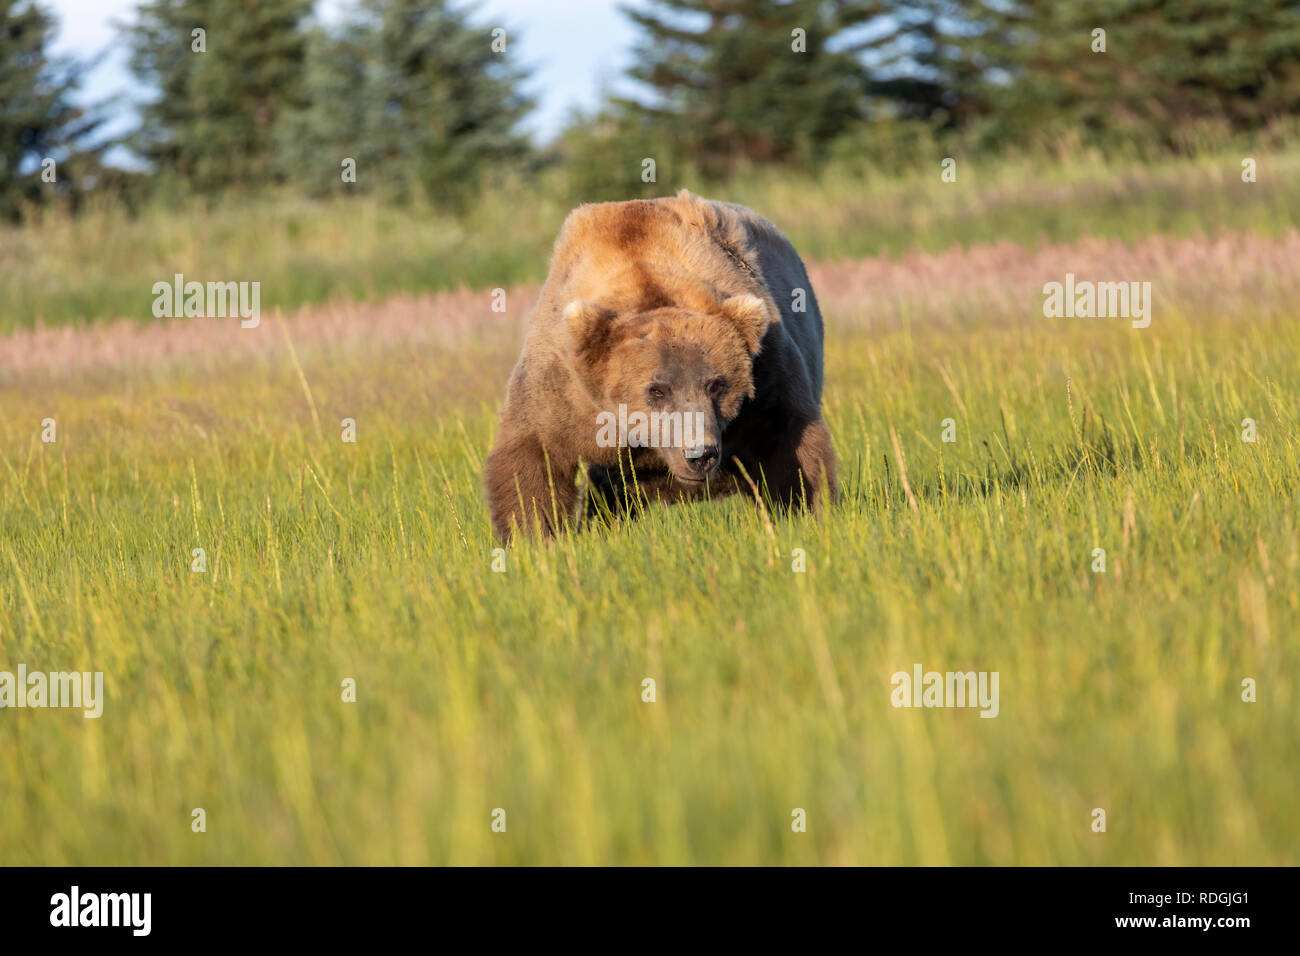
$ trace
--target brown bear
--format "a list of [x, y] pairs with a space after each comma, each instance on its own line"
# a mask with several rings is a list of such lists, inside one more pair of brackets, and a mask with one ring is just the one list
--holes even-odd
[[576, 471], [586, 462], [592, 495], [618, 512], [642, 497], [670, 502], [758, 489], [774, 504], [816, 506], [835, 490], [835, 457], [820, 409], [823, 374], [823, 322], [804, 265], [791, 244], [771, 223], [743, 206], [703, 199], [684, 190], [673, 198], [582, 205], [569, 215], [555, 243], [549, 274], [530, 319], [523, 350], [510, 378], [497, 441], [486, 462], [487, 492], [495, 534], [507, 541], [515, 532], [554, 534], [573, 517], [577, 502]]

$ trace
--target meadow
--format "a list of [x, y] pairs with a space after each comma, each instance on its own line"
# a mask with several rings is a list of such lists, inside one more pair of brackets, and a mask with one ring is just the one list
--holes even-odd
[[[212, 280], [260, 281], [263, 309], [287, 309], [339, 299], [381, 302], [393, 296], [460, 288], [487, 289], [541, 281], [557, 228], [574, 204], [592, 199], [592, 190], [580, 176], [559, 168], [534, 181], [505, 180], [484, 189], [475, 203], [458, 215], [429, 202], [390, 203], [373, 194], [310, 200], [288, 193], [173, 200], [131, 209], [110, 198], [94, 199], [76, 216], [57, 206], [33, 208], [22, 229], [0, 228], [0, 331], [126, 317], [150, 322], [151, 286], [179, 272]], [[761, 167], [741, 171], [724, 183], [711, 183], [690, 169], [664, 169], [657, 184], [638, 184], [640, 192], [600, 190], [602, 199], [666, 196], [681, 188], [750, 205], [780, 225], [806, 259], [828, 261], [943, 249], [1002, 240], [1028, 246], [1094, 236], [1132, 241], [1150, 234], [1191, 236], [1243, 230], [1276, 237], [1300, 224], [1294, 183], [1300, 175], [1299, 129], [1249, 144], [1214, 138], [1187, 144], [1189, 155], [1144, 157], [1105, 153], [1065, 141], [1017, 155], [971, 153], [930, 143], [897, 157], [837, 159], [814, 177]], [[955, 154], [956, 183], [940, 180], [940, 157]], [[1247, 185], [1241, 181], [1243, 156], [1255, 160], [1257, 180]]]
[[[956, 184], [823, 182], [815, 195], [739, 183], [734, 193], [785, 227], [805, 254], [828, 324], [826, 413], [840, 459], [841, 498], [821, 515], [781, 514], [743, 497], [668, 509], [495, 553], [481, 491], [482, 462], [550, 239], [565, 211], [554, 201], [457, 233], [375, 205], [349, 222], [329, 203], [249, 229], [236, 208], [168, 227], [89, 216], [6, 237], [20, 263], [0, 281], [0, 669], [103, 671], [107, 698], [99, 720], [68, 710], [0, 710], [0, 860], [7, 864], [1296, 864], [1300, 597], [1300, 243], [1296, 151], [1280, 151], [1258, 184], [1241, 184], [1239, 156], [1125, 167], [1084, 158], [1037, 180], [1012, 164]], [[263, 322], [147, 319], [148, 285], [177, 271], [241, 279], [255, 260], [267, 273]], [[1153, 282], [1153, 323], [1044, 317], [1042, 286], [1067, 274]], [[1000, 712], [892, 707], [891, 674], [925, 670], [999, 672]], [[506, 314], [492, 313], [489, 287], [509, 287]], [[276, 275], [298, 275], [299, 287], [272, 293]]]

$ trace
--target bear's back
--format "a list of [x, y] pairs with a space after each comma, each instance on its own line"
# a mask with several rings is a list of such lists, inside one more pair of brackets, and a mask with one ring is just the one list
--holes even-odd
[[[743, 205], [704, 199], [684, 190], [674, 197], [581, 205], [568, 215], [555, 244], [548, 278], [533, 320], [534, 333], [548, 335], [561, 323], [560, 312], [573, 299], [587, 299], [619, 313], [645, 311], [666, 306], [702, 309], [730, 296], [749, 294], [765, 298], [780, 317], [764, 339], [763, 349], [794, 350], [806, 369], [816, 398], [821, 397], [823, 322], [804, 265], [791, 244], [773, 224]], [[796, 290], [803, 290], [804, 311], [795, 311]]]

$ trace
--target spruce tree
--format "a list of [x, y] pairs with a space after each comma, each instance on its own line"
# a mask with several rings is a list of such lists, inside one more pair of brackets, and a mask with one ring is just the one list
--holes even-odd
[[97, 167], [98, 147], [87, 142], [101, 120], [72, 102], [86, 71], [85, 63], [52, 57], [50, 50], [56, 27], [54, 16], [41, 4], [27, 0], [0, 0], [0, 217], [13, 218], [22, 204], [75, 187], [77, 176]]
[[923, 121], [940, 129], [954, 129], [987, 111], [979, 90], [984, 67], [962, 45], [961, 40], [975, 32], [964, 0], [887, 0], [873, 5], [872, 38], [862, 46], [869, 77], [867, 87], [873, 119], [884, 117]]
[[311, 195], [318, 195], [345, 184], [345, 162], [350, 160], [354, 166], [348, 171], [347, 188], [367, 191], [375, 184], [375, 152], [370, 137], [367, 113], [368, 55], [364, 33], [351, 26], [331, 31], [318, 26], [309, 31], [301, 102], [284, 114], [278, 130], [277, 160], [282, 177]]
[[472, 23], [467, 9], [446, 0], [361, 0], [336, 28], [312, 32], [303, 106], [290, 117], [285, 155], [301, 166], [305, 184], [313, 190], [340, 182], [339, 164], [345, 157], [357, 160], [357, 189], [379, 189], [395, 195], [419, 194], [453, 203], [472, 195], [486, 173], [524, 157], [530, 147], [518, 124], [534, 105], [522, 88], [527, 75], [518, 63], [518, 35], [502, 26]]
[[135, 22], [127, 29], [131, 70], [158, 94], [142, 108], [144, 124], [134, 143], [139, 152], [154, 163], [160, 173], [173, 174], [201, 191], [239, 184], [260, 184], [274, 179], [277, 119], [300, 100], [306, 40], [304, 22], [312, 10], [312, 0], [146, 0], [138, 9]]
[[642, 31], [629, 74], [647, 94], [621, 100], [621, 105], [651, 134], [685, 145], [706, 170], [726, 171], [743, 159], [759, 162], [782, 161], [813, 155], [864, 116], [867, 75], [858, 55], [870, 43], [851, 37], [848, 31], [879, 16], [880, 3], [822, 0], [654, 0], [642, 7], [623, 6], [622, 11]]
[[1139, 141], [1174, 144], [1184, 126], [1209, 119], [1234, 129], [1247, 131], [1300, 110], [1300, 5], [1291, 0], [1110, 0], [1102, 4], [1075, 4], [1041, 0], [979, 0], [967, 6], [973, 32], [959, 43], [986, 65], [985, 91], [998, 137], [1018, 140], [1031, 133], [1076, 130], [1086, 138], [1118, 133]]

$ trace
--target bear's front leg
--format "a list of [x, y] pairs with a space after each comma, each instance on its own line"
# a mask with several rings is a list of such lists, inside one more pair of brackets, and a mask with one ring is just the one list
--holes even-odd
[[807, 423], [800, 434], [795, 454], [798, 466], [798, 473], [795, 486], [790, 490], [796, 504], [801, 496], [806, 496], [808, 508], [815, 510], [835, 499], [837, 493], [836, 460], [829, 431], [823, 420], [817, 419]]
[[822, 419], [803, 418], [792, 422], [766, 447], [748, 456], [739, 457], [757, 493], [770, 497], [774, 505], [783, 508], [798, 508], [805, 506], [816, 511], [828, 497], [833, 498], [836, 492], [836, 462], [829, 432]]
[[575, 485], [576, 464], [549, 458], [540, 440], [534, 434], [503, 431], [486, 461], [486, 481], [493, 528], [498, 538], [508, 542], [515, 533], [531, 534], [539, 526], [543, 537], [552, 537], [570, 521], [577, 496]]

